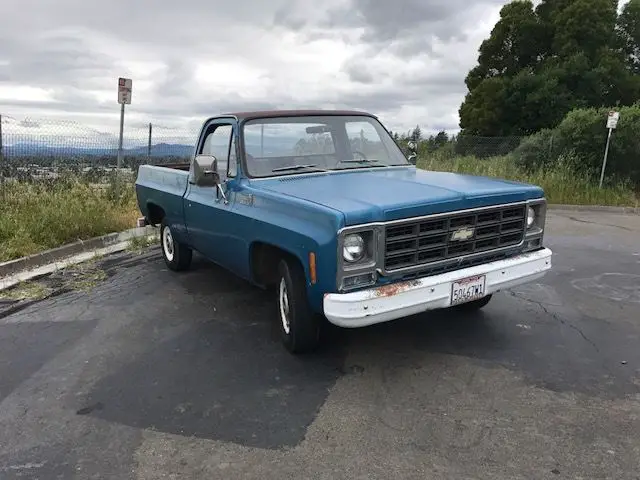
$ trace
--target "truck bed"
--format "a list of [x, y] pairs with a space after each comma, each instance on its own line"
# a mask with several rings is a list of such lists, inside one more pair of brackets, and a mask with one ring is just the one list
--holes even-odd
[[172, 169], [187, 171], [189, 171], [190, 167], [190, 162], [183, 162], [179, 163], [169, 163], [165, 164], [157, 165], [156, 166]]
[[183, 197], [188, 186], [189, 164], [175, 164], [163, 165], [140, 165], [135, 185], [138, 205], [144, 216], [149, 220], [149, 206], [154, 205], [162, 208], [171, 220], [182, 223], [183, 217]]

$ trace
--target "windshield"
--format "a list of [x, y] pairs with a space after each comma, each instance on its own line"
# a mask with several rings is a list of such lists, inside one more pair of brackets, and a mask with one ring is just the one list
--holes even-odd
[[378, 167], [382, 168], [394, 165], [411, 165], [390, 136], [376, 119], [368, 116], [324, 115], [326, 116], [308, 116], [252, 119], [246, 122], [242, 130], [244, 141], [248, 172], [251, 177], [261, 177], [295, 173], [306, 173], [315, 171], [366, 168]]

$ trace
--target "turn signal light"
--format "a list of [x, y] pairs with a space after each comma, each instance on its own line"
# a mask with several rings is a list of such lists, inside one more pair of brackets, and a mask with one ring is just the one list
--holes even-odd
[[310, 278], [311, 284], [315, 284], [317, 280], [316, 267], [316, 256], [314, 252], [310, 252], [309, 255], [309, 264]]

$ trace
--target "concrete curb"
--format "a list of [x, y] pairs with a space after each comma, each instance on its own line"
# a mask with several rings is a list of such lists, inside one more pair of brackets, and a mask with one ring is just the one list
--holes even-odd
[[157, 234], [156, 229], [150, 226], [134, 228], [126, 231], [113, 233], [83, 241], [76, 242], [43, 252], [0, 264], [0, 291], [23, 281], [51, 273], [61, 268], [86, 261], [94, 257], [106, 255], [124, 250], [128, 247], [130, 239], [144, 237], [151, 238]]
[[610, 206], [588, 205], [576, 205], [554, 204], [548, 204], [548, 210], [582, 211], [603, 212], [626, 214], [640, 214], [640, 207], [624, 207]]

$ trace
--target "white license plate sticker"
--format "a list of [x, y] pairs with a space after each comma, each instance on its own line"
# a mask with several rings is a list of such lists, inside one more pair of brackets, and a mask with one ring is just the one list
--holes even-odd
[[455, 305], [479, 299], [485, 296], [486, 276], [484, 275], [476, 275], [478, 276], [469, 277], [452, 282], [451, 299], [451, 305]]

